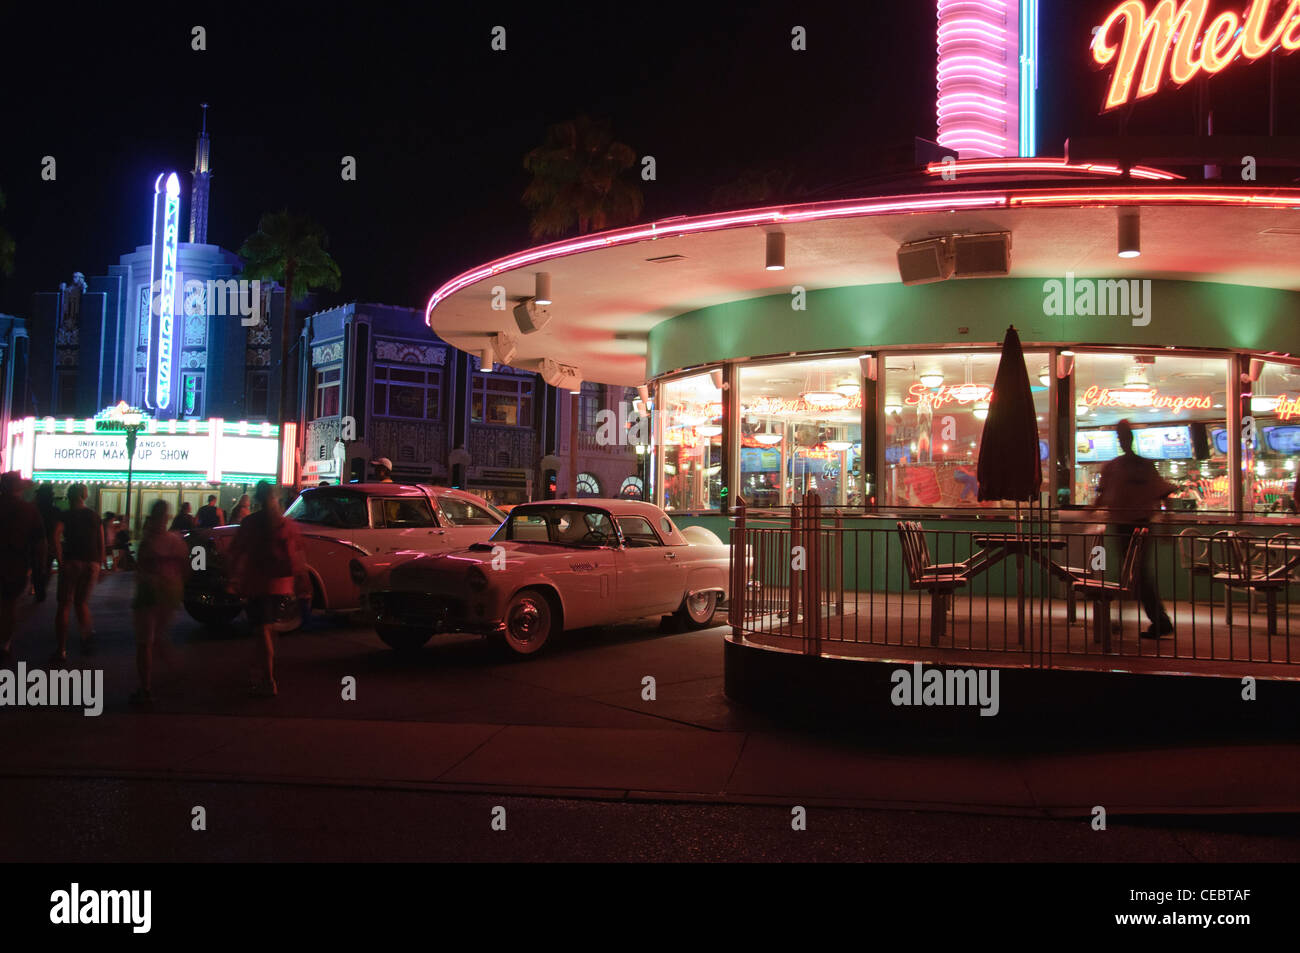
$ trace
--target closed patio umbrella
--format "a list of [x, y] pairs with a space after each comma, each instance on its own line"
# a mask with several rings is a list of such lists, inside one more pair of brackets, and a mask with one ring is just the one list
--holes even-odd
[[1006, 333], [980, 445], [977, 470], [979, 501], [1007, 500], [1027, 503], [1037, 498], [1042, 482], [1042, 472], [1036, 411], [1019, 335], [1012, 325]]
[[[1019, 519], [1019, 503], [1036, 500], [1042, 481], [1042, 472], [1036, 410], [1019, 335], [1012, 325], [1006, 333], [980, 445], [977, 469], [978, 497], [980, 501], [1012, 500], [1017, 504], [1017, 537], [1023, 532]], [[1019, 642], [1024, 644], [1024, 550], [1027, 542], [1016, 539], [1018, 622]]]

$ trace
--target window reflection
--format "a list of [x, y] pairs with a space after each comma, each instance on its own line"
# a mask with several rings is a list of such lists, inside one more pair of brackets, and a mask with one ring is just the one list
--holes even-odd
[[[885, 503], [900, 506], [952, 507], [959, 506], [1000, 506], [1000, 502], [979, 503], [977, 472], [979, 446], [1001, 352], [899, 355], [885, 358]], [[1041, 457], [1046, 464], [1049, 433], [1050, 357], [1048, 352], [1031, 352], [1024, 354], [1038, 421]]]
[[743, 366], [739, 369], [740, 435], [740, 493], [751, 507], [777, 507], [802, 502], [806, 494], [816, 491], [826, 506], [862, 506], [864, 494], [861, 417], [863, 396], [860, 364], [856, 357]]

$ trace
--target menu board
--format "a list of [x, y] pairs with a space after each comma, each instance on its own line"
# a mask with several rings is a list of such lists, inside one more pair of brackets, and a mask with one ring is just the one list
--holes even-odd
[[1186, 426], [1175, 427], [1135, 429], [1134, 434], [1134, 450], [1140, 457], [1156, 460], [1172, 460], [1191, 459], [1193, 455], [1190, 428]]
[[1079, 430], [1076, 435], [1076, 463], [1104, 462], [1116, 458], [1120, 452], [1117, 434], [1112, 430]]
[[741, 448], [741, 469], [742, 473], [755, 472], [775, 472], [780, 470], [781, 460], [781, 453], [779, 449], [757, 448]]

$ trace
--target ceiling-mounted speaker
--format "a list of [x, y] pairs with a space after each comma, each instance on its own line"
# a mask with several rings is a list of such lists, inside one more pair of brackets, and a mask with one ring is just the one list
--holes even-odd
[[543, 358], [541, 365], [541, 375], [548, 385], [558, 388], [572, 391], [581, 387], [582, 379], [580, 369], [575, 366], [560, 363], [549, 358]]
[[1012, 241], [1010, 232], [989, 233], [955, 236], [952, 240], [953, 246], [954, 268], [953, 276], [957, 278], [1002, 277], [1009, 275], [1011, 264], [1011, 251]]
[[515, 319], [521, 333], [528, 334], [542, 330], [550, 321], [551, 316], [548, 308], [537, 305], [535, 299], [526, 299], [516, 306], [513, 311]]
[[517, 352], [517, 338], [504, 332], [498, 332], [492, 336], [492, 344], [495, 352], [497, 363], [508, 364], [513, 361]]
[[901, 281], [905, 285], [916, 285], [946, 280], [953, 275], [953, 260], [946, 237], [906, 243], [898, 248], [898, 263]]

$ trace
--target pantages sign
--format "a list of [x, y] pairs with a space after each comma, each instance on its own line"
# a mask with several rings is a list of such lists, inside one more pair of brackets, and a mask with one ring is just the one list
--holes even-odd
[[1210, 0], [1161, 0], [1149, 9], [1146, 0], [1126, 0], [1114, 9], [1097, 32], [1092, 43], [1093, 58], [1100, 67], [1114, 66], [1103, 110], [1108, 110], [1157, 94], [1167, 78], [1181, 86], [1203, 72], [1214, 76], [1239, 59], [1247, 62], [1261, 59], [1277, 49], [1286, 54], [1300, 50], [1300, 0], [1251, 0], [1243, 14], [1228, 9], [1211, 17]]

